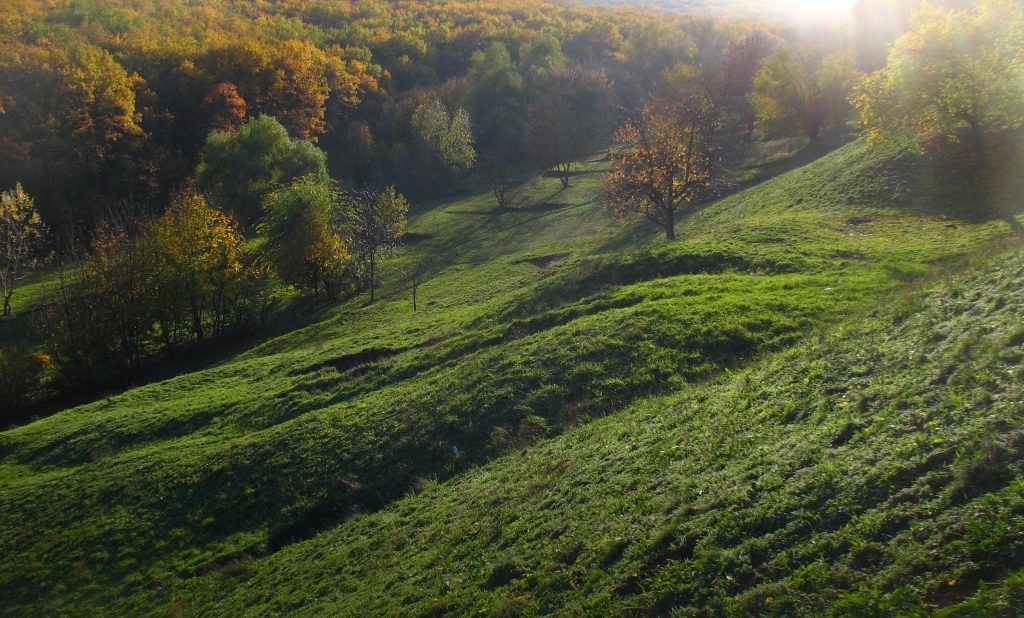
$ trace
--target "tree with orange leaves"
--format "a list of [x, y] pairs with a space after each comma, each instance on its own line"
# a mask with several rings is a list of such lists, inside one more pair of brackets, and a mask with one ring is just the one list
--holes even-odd
[[671, 111], [667, 105], [651, 103], [644, 107], [637, 117], [618, 130], [611, 154], [611, 164], [600, 193], [600, 200], [615, 217], [621, 220], [639, 216], [662, 227], [668, 240], [675, 240], [675, 213], [691, 205], [708, 191], [711, 181], [711, 166], [710, 146], [702, 136], [700, 127]]
[[204, 104], [209, 111], [211, 116], [209, 131], [234, 133], [245, 121], [247, 116], [248, 104], [239, 92], [236, 86], [229, 82], [221, 82], [214, 87], [204, 100]]

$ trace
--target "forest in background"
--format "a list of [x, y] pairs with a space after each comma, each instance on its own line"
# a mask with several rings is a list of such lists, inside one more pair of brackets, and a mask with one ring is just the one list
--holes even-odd
[[[314, 142], [328, 152], [332, 175], [352, 185], [393, 184], [419, 198], [452, 191], [452, 176], [416, 141], [415, 110], [437, 98], [451, 110], [467, 110], [484, 161], [526, 155], [530, 109], [559, 85], [547, 76], [568, 67], [601, 75], [612, 87], [610, 111], [634, 108], [672, 66], [682, 61], [712, 68], [724, 63], [730, 44], [756, 31], [770, 41], [799, 36], [794, 27], [743, 23], [630, 9], [598, 9], [539, 0], [510, 4], [499, 2], [235, 2], [40, 0], [13, 0], [0, 8], [0, 187], [22, 183], [52, 228], [88, 230], [107, 214], [112, 203], [129, 201], [159, 210], [195, 169], [201, 147], [211, 131], [236, 129], [246, 118], [266, 114], [279, 120], [293, 137]], [[745, 97], [749, 77], [730, 94]], [[846, 44], [841, 38], [830, 44], [835, 50]], [[593, 146], [604, 145], [598, 131]]]
[[[520, 3], [333, 2], [126, 2], [16, 0], [0, 9], [0, 187], [15, 187], [4, 194], [4, 217], [18, 246], [2, 269], [5, 316], [17, 281], [44, 265], [60, 263], [57, 291], [14, 327], [23, 333], [0, 346], [0, 393], [11, 411], [45, 408], [68, 392], [88, 393], [130, 382], [208, 343], [261, 330], [280, 308], [281, 293], [289, 284], [332, 300], [368, 289], [372, 301], [382, 263], [402, 240], [409, 203], [481, 188], [493, 194], [499, 212], [507, 208], [512, 190], [527, 169], [547, 169], [569, 187], [575, 162], [612, 143], [614, 130], [644, 106], [684, 119], [702, 146], [692, 149], [678, 131], [665, 136], [696, 155], [702, 171], [678, 197], [691, 201], [712, 196], [711, 178], [725, 177], [722, 153], [753, 137], [757, 115], [752, 97], [756, 73], [774, 49], [801, 48], [778, 68], [801, 62], [835, 94], [818, 100], [814, 127], [798, 127], [799, 106], [783, 112], [762, 105], [764, 130], [779, 135], [845, 130], [853, 68], [843, 53], [848, 40], [812, 41], [791, 26], [532, 0]], [[673, 223], [676, 198], [646, 215], [661, 226]], [[823, 58], [836, 58], [844, 68], [827, 74], [816, 68]], [[423, 263], [403, 276], [417, 282], [428, 266]], [[631, 207], [610, 208], [621, 219], [633, 214]]]
[[[507, 211], [514, 188], [529, 170], [541, 170], [570, 188], [579, 160], [606, 148], [611, 166], [597, 198], [617, 220], [646, 219], [673, 241], [678, 212], [738, 188], [734, 164], [760, 140], [784, 137], [836, 142], [856, 128], [855, 107], [874, 142], [891, 138], [922, 147], [958, 169], [996, 169], [1006, 147], [1005, 130], [1016, 128], [1017, 107], [991, 85], [1015, 65], [1013, 27], [996, 23], [1011, 5], [990, 1], [968, 20], [942, 9], [924, 10], [918, 28], [938, 55], [903, 37], [907, 58], [887, 57], [888, 46], [909, 26], [910, 0], [861, 0], [851, 29], [703, 17], [684, 13], [530, 0], [518, 3], [304, 2], [18, 0], [0, 7], [0, 173], [6, 254], [0, 276], [5, 317], [18, 282], [45, 265], [59, 263], [56, 293], [17, 320], [19, 336], [0, 346], [0, 364], [8, 369], [0, 390], [10, 409], [31, 409], [66, 394], [128, 383], [167, 360], [224, 339], [264, 330], [294, 289], [330, 301], [367, 291], [372, 303], [384, 263], [403, 241], [411, 204], [480, 189], [492, 194], [497, 215]], [[947, 38], [996, 34], [991, 57], [968, 73], [921, 68], [951, 53]], [[983, 93], [982, 104], [964, 99], [942, 84], [962, 83]], [[402, 274], [414, 290], [430, 265], [420, 263]], [[923, 70], [935, 76], [922, 82], [906, 72]], [[975, 144], [973, 159], [964, 159], [963, 143]]]
[[851, 30], [545, 2], [268, 2], [94, 0], [5, 4], [0, 11], [0, 300], [0, 615], [552, 615], [1019, 615], [1024, 604], [1024, 483], [1021, 211], [1024, 178], [1024, 9], [1018, 0], [978, 0], [966, 11], [894, 0], [861, 0]]

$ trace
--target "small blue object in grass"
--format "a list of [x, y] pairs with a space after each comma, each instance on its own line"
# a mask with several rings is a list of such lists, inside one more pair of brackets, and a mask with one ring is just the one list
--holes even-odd
[[460, 455], [460, 452], [457, 446], [453, 445], [452, 447], [452, 451], [456, 457]]

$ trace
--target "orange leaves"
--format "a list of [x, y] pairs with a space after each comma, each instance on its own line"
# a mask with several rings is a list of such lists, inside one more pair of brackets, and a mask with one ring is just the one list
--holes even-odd
[[231, 83], [218, 83], [204, 100], [204, 104], [210, 111], [212, 116], [209, 128], [210, 131], [233, 132], [245, 121], [248, 108], [246, 101], [240, 94], [236, 86]]
[[611, 165], [602, 188], [601, 199], [609, 211], [620, 220], [640, 216], [664, 227], [668, 239], [674, 239], [674, 216], [677, 211], [691, 204], [707, 190], [711, 179], [711, 164], [707, 145], [698, 128], [673, 112], [667, 105], [648, 104], [636, 118], [618, 130], [611, 156]]

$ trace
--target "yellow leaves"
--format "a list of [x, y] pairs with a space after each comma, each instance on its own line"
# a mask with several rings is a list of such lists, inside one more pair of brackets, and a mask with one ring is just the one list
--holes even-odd
[[[32, 257], [35, 244], [45, 236], [48, 230], [35, 207], [34, 201], [24, 190], [19, 182], [14, 189], [0, 193], [0, 247], [4, 248], [3, 254], [6, 256], [0, 264], [5, 270], [30, 267], [34, 265]], [[15, 266], [14, 262], [20, 262]]]
[[215, 287], [226, 284], [237, 285], [244, 272], [242, 257], [244, 240], [232, 218], [209, 206], [203, 196], [194, 192], [187, 192], [177, 196], [162, 217], [147, 226], [145, 236], [153, 251], [157, 276], [166, 283], [176, 280], [172, 285], [194, 295], [204, 295]]
[[53, 368], [54, 365], [52, 357], [50, 355], [40, 351], [32, 353], [33, 358], [43, 371], [47, 371]]
[[1004, 0], [982, 0], [969, 11], [954, 11], [933, 7], [918, 12], [912, 21], [911, 30], [894, 44], [887, 65], [866, 80], [853, 99], [870, 136], [877, 141], [911, 141], [920, 149], [927, 145], [972, 144], [979, 149], [989, 134], [1020, 128], [1024, 122], [1024, 10], [1015, 2]]

